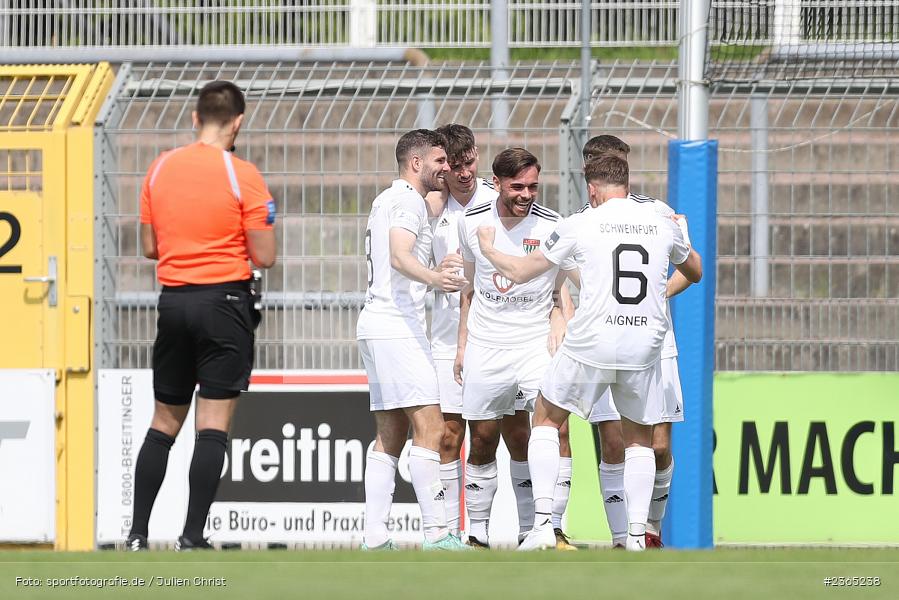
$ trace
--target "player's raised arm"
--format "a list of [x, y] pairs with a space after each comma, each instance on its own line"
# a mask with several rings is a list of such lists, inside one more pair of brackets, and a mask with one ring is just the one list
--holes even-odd
[[429, 209], [429, 211], [432, 215], [439, 216], [446, 204], [448, 196], [448, 192], [447, 188], [430, 192], [425, 195], [425, 201]]
[[444, 271], [448, 271], [456, 273], [464, 267], [462, 256], [457, 253], [449, 253], [444, 256], [440, 263], [435, 266], [435, 270], [439, 272]]
[[445, 292], [454, 292], [460, 290], [467, 282], [464, 277], [457, 275], [455, 271], [446, 270], [438, 271], [431, 270], [419, 262], [413, 253], [413, 249], [416, 241], [416, 235], [412, 232], [401, 227], [392, 227], [389, 232], [390, 260], [391, 266], [407, 278], [423, 283]]
[[698, 283], [702, 277], [702, 263], [700, 255], [695, 251], [691, 249], [690, 253], [685, 261], [679, 265], [675, 265], [677, 270], [691, 283]]
[[[692, 284], [683, 273], [676, 269], [669, 279], [667, 285], [666, 295], [669, 299], [679, 294], [688, 288]], [[691, 254], [695, 254], [701, 258], [701, 257], [695, 249], [692, 249]]]
[[[687, 222], [684, 215], [673, 215], [671, 218], [675, 225], [675, 248], [672, 255], [674, 257], [682, 252], [685, 247], [687, 254], [686, 259], [681, 262], [673, 261], [677, 270], [686, 278], [689, 283], [698, 283], [702, 277], [702, 263], [700, 254], [692, 249], [691, 246], [687, 228]], [[668, 294], [669, 298], [673, 294]]]
[[505, 254], [496, 250], [494, 244], [496, 229], [491, 226], [479, 226], [478, 231], [478, 238], [481, 251], [485, 258], [490, 261], [500, 274], [517, 284], [525, 283], [556, 266], [546, 258], [541, 250], [537, 250], [522, 257], [516, 257]]

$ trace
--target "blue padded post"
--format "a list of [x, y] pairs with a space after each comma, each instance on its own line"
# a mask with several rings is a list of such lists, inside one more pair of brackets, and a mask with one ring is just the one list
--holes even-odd
[[679, 371], [684, 400], [685, 422], [674, 424], [672, 438], [675, 467], [669, 502], [663, 525], [663, 539], [667, 546], [686, 549], [711, 548], [714, 542], [712, 497], [713, 489], [713, 399], [715, 298], [717, 241], [717, 141], [689, 141], [677, 140], [669, 143], [668, 201], [675, 211], [687, 215], [692, 246], [702, 255], [703, 277], [701, 282], [692, 286], [672, 300], [673, 324], [677, 336]]

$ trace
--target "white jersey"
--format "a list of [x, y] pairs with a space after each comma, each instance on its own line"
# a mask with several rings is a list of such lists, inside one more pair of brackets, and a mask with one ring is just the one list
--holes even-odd
[[[435, 359], [456, 358], [459, 318], [460, 292], [447, 293], [434, 289], [434, 304], [432, 308], [431, 333], [431, 343], [432, 353]], [[460, 253], [458, 222], [466, 209], [450, 194], [443, 212], [435, 222], [432, 250], [433, 261], [436, 266], [449, 254]], [[475, 193], [467, 204], [468, 208], [496, 200], [497, 194], [491, 182], [479, 178], [476, 183]]]
[[413, 337], [426, 338], [425, 305], [427, 290], [426, 284], [411, 280], [392, 268], [390, 262], [389, 233], [392, 228], [398, 227], [416, 234], [416, 240], [412, 251], [415, 258], [424, 266], [429, 264], [433, 234], [429, 223], [425, 200], [407, 181], [399, 179], [374, 199], [365, 234], [365, 248], [368, 278], [368, 286], [364, 306], [357, 323], [357, 339], [397, 339]]
[[[670, 305], [670, 301], [666, 299], [666, 316], [668, 320], [668, 328], [663, 341], [661, 352], [661, 358], [664, 359], [678, 356], [678, 352], [671, 314]], [[647, 202], [651, 203], [658, 213], [664, 217], [669, 218], [676, 213], [668, 204], [661, 200], [640, 194], [630, 193], [628, 198], [640, 202]], [[582, 212], [592, 207], [588, 201], [578, 212]]]
[[[464, 262], [475, 262], [474, 293], [467, 321], [468, 339], [484, 347], [497, 348], [513, 348], [538, 340], [545, 340], [549, 333], [549, 315], [553, 306], [552, 294], [558, 269], [554, 268], [526, 283], [515, 284], [499, 274], [490, 262], [482, 255], [478, 241], [477, 230], [480, 225], [490, 225], [496, 228], [495, 248], [501, 252], [515, 256], [523, 256], [541, 246], [554, 231], [560, 220], [558, 213], [534, 203], [528, 215], [508, 231], [503, 224], [497, 211], [497, 200], [488, 203], [477, 205], [467, 210], [459, 225], [459, 238]], [[566, 270], [577, 268], [572, 260], [561, 266]]]
[[580, 302], [560, 350], [578, 361], [597, 368], [625, 370], [640, 370], [650, 367], [660, 356], [662, 343], [669, 326], [665, 305], [669, 262], [680, 264], [686, 260], [690, 251], [678, 226], [669, 218], [663, 217], [650, 199], [631, 197], [610, 199], [599, 207], [576, 213], [561, 223], [544, 245], [545, 257], [555, 264], [573, 256], [581, 272]]

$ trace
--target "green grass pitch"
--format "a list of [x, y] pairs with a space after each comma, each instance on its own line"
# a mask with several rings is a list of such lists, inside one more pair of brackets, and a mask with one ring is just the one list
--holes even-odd
[[[402, 599], [406, 598], [514, 600], [544, 598], [566, 600], [584, 598], [656, 598], [667, 600], [710, 598], [725, 600], [748, 599], [863, 598], [867, 600], [899, 598], [899, 549], [722, 549], [693, 552], [666, 550], [636, 554], [607, 550], [530, 553], [499, 552], [431, 553], [416, 552], [366, 553], [355, 551], [229, 551], [198, 553], [150, 552], [135, 554], [122, 552], [60, 553], [49, 551], [0, 551], [0, 599], [59, 598], [143, 598], [161, 600], [170, 598], [261, 599]], [[854, 586], [824, 584], [829, 578], [860, 578]], [[100, 578], [112, 579], [117, 585], [97, 586]]]

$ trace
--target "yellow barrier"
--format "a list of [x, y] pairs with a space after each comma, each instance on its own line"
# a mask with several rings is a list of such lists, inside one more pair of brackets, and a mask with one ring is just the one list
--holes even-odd
[[9, 326], [3, 334], [15, 343], [0, 344], [0, 368], [48, 368], [56, 371], [56, 489], [57, 499], [55, 548], [62, 550], [89, 550], [94, 548], [94, 425], [94, 390], [92, 320], [94, 285], [94, 121], [114, 79], [109, 63], [94, 65], [42, 65], [0, 66], [0, 312]]

